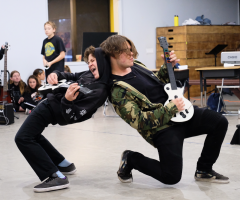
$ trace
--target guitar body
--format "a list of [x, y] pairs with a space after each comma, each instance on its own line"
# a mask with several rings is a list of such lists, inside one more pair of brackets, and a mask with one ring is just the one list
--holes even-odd
[[0, 86], [0, 102], [6, 102], [10, 103], [12, 100], [11, 99], [11, 95], [10, 91], [5, 91], [3, 90], [3, 86]]
[[5, 103], [8, 102], [6, 103], [11, 103], [12, 101], [11, 97], [11, 93], [8, 89], [7, 76], [7, 54], [8, 48], [8, 44], [6, 41], [5, 45], [4, 54], [4, 81], [3, 86], [0, 86], [0, 101]]
[[178, 98], [182, 98], [184, 102], [185, 106], [183, 111], [179, 111], [179, 112], [175, 114], [175, 116], [171, 118], [171, 121], [176, 122], [183, 122], [187, 121], [191, 119], [194, 113], [194, 109], [192, 103], [183, 96], [184, 91], [183, 90], [183, 89], [177, 87], [173, 69], [170, 59], [170, 55], [168, 49], [168, 44], [166, 38], [167, 37], [159, 37], [158, 39], [161, 47], [163, 48], [164, 58], [168, 73], [169, 77], [170, 83], [166, 84], [164, 87], [165, 92], [168, 94], [168, 99], [165, 103], [164, 105], [168, 104], [170, 101]]
[[185, 106], [185, 110], [182, 111], [177, 113], [176, 114], [172, 119], [171, 117], [171, 121], [176, 122], [183, 122], [187, 121], [191, 119], [194, 113], [194, 109], [191, 102], [183, 96], [183, 88], [177, 88], [177, 90], [171, 90], [171, 84], [169, 83], [164, 86], [165, 93], [166, 92], [168, 95], [168, 99], [165, 103], [164, 106], [169, 103], [173, 98], [174, 100], [176, 96], [183, 99]]
[[[38, 90], [41, 95], [45, 96], [49, 93], [55, 93], [53, 94], [60, 93], [65, 93], [67, 89], [68, 88], [70, 84], [65, 83], [67, 82], [66, 81], [65, 79], [61, 80], [60, 80], [58, 84], [52, 84], [54, 85], [48, 84], [47, 84], [43, 86], [41, 86]], [[68, 86], [67, 88], [67, 86], [65, 87], [61, 87], [61, 85], [65, 85], [67, 84]]]

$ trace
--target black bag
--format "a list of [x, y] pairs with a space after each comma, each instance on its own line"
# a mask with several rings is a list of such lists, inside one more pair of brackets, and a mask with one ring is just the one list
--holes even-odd
[[[218, 93], [212, 93], [209, 97], [207, 101], [207, 106], [212, 110], [217, 111], [215, 112], [220, 112], [223, 106], [223, 102], [221, 97], [220, 99], [220, 103], [219, 100], [220, 94]], [[218, 106], [219, 103], [219, 108]]]

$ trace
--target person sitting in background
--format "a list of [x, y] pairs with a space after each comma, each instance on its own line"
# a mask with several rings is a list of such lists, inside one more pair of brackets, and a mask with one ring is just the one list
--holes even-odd
[[65, 65], [64, 68], [64, 72], [67, 72], [72, 73], [68, 65]]
[[4, 45], [2, 45], [2, 47], [0, 51], [0, 61], [3, 57], [4, 53]]
[[26, 87], [26, 85], [21, 79], [20, 73], [17, 71], [15, 70], [11, 72], [10, 77], [10, 81], [9, 90], [12, 90], [12, 98], [15, 111], [24, 111], [26, 110], [22, 108], [24, 100], [24, 97], [23, 97]]
[[46, 80], [45, 79], [45, 74], [44, 70], [37, 68], [39, 69], [35, 69], [33, 73], [34, 76], [37, 77], [38, 81], [39, 84], [42, 85], [42, 81]]
[[[23, 103], [22, 108], [25, 109], [25, 114], [30, 114], [32, 109], [37, 105], [40, 99], [38, 97], [38, 89], [40, 86], [40, 85], [36, 76], [32, 75], [28, 78], [27, 82], [27, 86], [26, 89], [24, 93], [24, 102], [29, 104], [24, 104]], [[31, 106], [32, 105], [34, 106]]]

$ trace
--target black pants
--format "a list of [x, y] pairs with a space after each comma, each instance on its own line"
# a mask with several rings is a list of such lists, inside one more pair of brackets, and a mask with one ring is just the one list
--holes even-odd
[[134, 152], [128, 155], [128, 164], [131, 169], [135, 169], [160, 181], [165, 184], [176, 184], [181, 180], [183, 164], [182, 157], [182, 152], [183, 142], [185, 138], [206, 134], [207, 135], [201, 155], [197, 163], [197, 170], [206, 171], [211, 171], [213, 165], [216, 161], [219, 155], [222, 143], [224, 139], [228, 126], [228, 122], [226, 118], [218, 113], [217, 112], [205, 109], [195, 108], [195, 112], [193, 118], [187, 122], [182, 123], [178, 125], [175, 125], [164, 130], [157, 132], [154, 136], [154, 144], [158, 150], [160, 162], [156, 160], [146, 157], [138, 152]]
[[51, 123], [56, 124], [52, 109], [49, 104], [47, 98], [37, 106], [24, 122], [15, 137], [15, 141], [19, 149], [28, 162], [40, 179], [42, 181], [58, 170], [57, 165], [65, 159], [52, 145], [42, 134], [45, 128]]

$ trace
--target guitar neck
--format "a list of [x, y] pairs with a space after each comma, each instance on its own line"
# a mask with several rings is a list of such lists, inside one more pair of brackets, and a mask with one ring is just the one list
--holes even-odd
[[8, 90], [7, 77], [7, 49], [5, 49], [4, 56], [4, 80], [3, 91], [7, 91]]
[[172, 65], [172, 63], [170, 61], [170, 55], [168, 49], [164, 48], [166, 49], [162, 49], [164, 50], [164, 56], [165, 62], [167, 69], [171, 85], [172, 90], [177, 90], [177, 87], [175, 78], [174, 71]]

